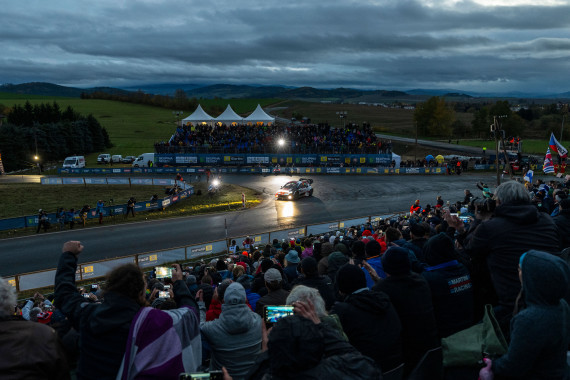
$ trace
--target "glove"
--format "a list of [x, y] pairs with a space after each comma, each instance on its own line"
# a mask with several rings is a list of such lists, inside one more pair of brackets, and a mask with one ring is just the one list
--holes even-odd
[[492, 380], [494, 379], [494, 375], [492, 371], [492, 360], [487, 358], [483, 358], [484, 362], [487, 365], [481, 369], [479, 373], [479, 380]]

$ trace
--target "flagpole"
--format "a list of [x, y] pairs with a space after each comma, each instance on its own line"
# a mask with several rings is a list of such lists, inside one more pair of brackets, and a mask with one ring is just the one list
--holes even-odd
[[560, 140], [562, 143], [563, 139], [563, 132], [565, 117], [565, 115], [563, 115], [561, 130]]

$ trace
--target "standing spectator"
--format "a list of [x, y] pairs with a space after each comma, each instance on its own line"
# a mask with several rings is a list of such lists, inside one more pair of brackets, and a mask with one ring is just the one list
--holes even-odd
[[283, 279], [281, 274], [278, 270], [274, 268], [270, 268], [265, 272], [264, 277], [265, 282], [268, 294], [260, 298], [257, 302], [255, 312], [263, 317], [264, 313], [264, 306], [281, 305], [285, 305], [287, 297], [289, 294], [289, 292], [283, 289], [282, 286]]
[[134, 210], [136, 202], [135, 198], [131, 196], [127, 202], [127, 206], [126, 211], [125, 218], [128, 217], [129, 213], [130, 212], [134, 218], [135, 217], [135, 213]]
[[481, 379], [488, 379], [489, 369], [497, 376], [521, 379], [568, 379], [569, 368], [567, 362], [567, 352], [570, 341], [570, 308], [564, 299], [570, 284], [570, 271], [567, 264], [559, 258], [548, 253], [531, 250], [521, 256], [520, 263], [518, 270], [526, 306], [527, 307], [513, 317], [511, 325], [511, 340], [506, 354], [495, 360], [489, 361], [488, 368], [482, 370]]
[[[511, 318], [516, 299], [521, 287], [518, 277], [518, 262], [522, 253], [530, 249], [534, 249], [554, 253], [559, 251], [559, 237], [555, 223], [549, 215], [539, 212], [535, 206], [531, 204], [529, 194], [523, 185], [515, 181], [507, 181], [497, 187], [494, 196], [496, 200], [496, 206], [493, 218], [480, 224], [473, 233], [466, 247], [467, 252], [479, 267], [481, 271], [488, 271], [495, 291], [498, 297], [498, 304], [495, 303], [495, 314], [502, 326], [505, 333], [508, 334], [508, 325]], [[447, 216], [447, 220], [458, 230], [463, 232], [464, 224], [456, 217]], [[486, 300], [482, 303], [493, 303]]]
[[84, 205], [82, 209], [80, 210], [79, 215], [82, 222], [84, 228], [86, 225], [86, 221], [90, 210], [90, 206], [88, 205]]
[[[100, 303], [86, 303], [77, 290], [75, 279], [78, 257], [85, 247], [78, 241], [67, 241], [63, 247], [55, 279], [55, 301], [79, 334], [79, 342], [80, 352], [77, 369], [77, 379], [116, 379], [127, 345], [135, 351], [129, 350], [123, 365], [123, 370], [143, 376], [151, 358], [164, 357], [153, 354], [146, 358], [141, 358], [135, 369], [132, 355], [148, 346], [150, 352], [164, 348], [149, 334], [143, 334], [136, 338], [129, 335], [131, 324], [134, 320], [140, 320], [135, 329], [150, 329], [159, 337], [164, 333], [172, 339], [173, 326], [186, 334], [179, 344], [173, 346], [179, 355], [169, 359], [170, 369], [178, 370], [177, 376], [181, 369], [194, 371], [200, 361], [201, 347], [195, 344], [195, 339], [199, 334], [199, 324], [197, 306], [183, 280], [183, 275], [180, 266], [175, 264], [172, 271], [173, 291], [179, 308], [176, 315], [149, 313], [147, 308], [142, 309], [146, 304], [144, 275], [138, 266], [131, 264], [122, 265], [112, 270], [107, 276], [104, 291], [104, 301]], [[169, 350], [168, 355], [177, 353]]]
[[338, 271], [337, 281], [340, 292], [345, 298], [343, 302], [337, 302], [333, 307], [331, 314], [337, 314], [341, 322], [344, 331], [350, 342], [358, 351], [374, 360], [384, 373], [397, 367], [403, 363], [401, 341], [401, 324], [396, 312], [387, 295], [381, 292], [372, 291], [367, 288], [366, 279], [362, 270], [358, 266], [347, 264]]
[[570, 247], [570, 198], [566, 198], [559, 201], [559, 206], [560, 210], [558, 215], [553, 218], [554, 221], [558, 229], [560, 237], [560, 242], [559, 246], [560, 250]]
[[60, 231], [64, 229], [66, 220], [66, 212], [64, 208], [63, 207], [59, 207], [56, 216], [59, 228]]
[[212, 351], [210, 370], [220, 370], [225, 367], [234, 380], [245, 379], [248, 372], [255, 362], [255, 358], [261, 349], [262, 335], [261, 318], [246, 305], [246, 291], [240, 283], [231, 283], [224, 292], [222, 310], [220, 318], [206, 323], [205, 306], [201, 300], [202, 292], [198, 292], [200, 311], [200, 328], [203, 336], [209, 344]]
[[440, 337], [445, 337], [469, 327], [473, 324], [474, 314], [473, 306], [474, 300], [473, 287], [468, 269], [458, 261], [458, 256], [454, 249], [453, 242], [446, 234], [442, 232], [428, 240], [424, 248], [424, 254], [428, 266], [421, 275], [426, 279], [431, 291], [433, 306], [438, 330]]
[[325, 306], [326, 310], [331, 310], [335, 300], [332, 282], [328, 276], [321, 276], [318, 274], [317, 263], [313, 257], [307, 257], [301, 261], [299, 268], [301, 274], [293, 283], [293, 287], [300, 285], [305, 285], [305, 286], [317, 289], [325, 302]]
[[39, 209], [38, 214], [38, 223], [36, 233], [39, 233], [41, 228], [43, 227], [44, 232], [48, 232], [47, 231], [49, 227], [49, 219], [47, 213], [47, 212], [42, 209]]
[[96, 215], [100, 216], [99, 217], [99, 224], [102, 224], [104, 208], [104, 201], [102, 200], [98, 200], [96, 206]]
[[16, 304], [16, 295], [15, 290], [9, 282], [0, 277], [0, 331], [2, 354], [0, 358], [0, 376], [4, 379], [22, 380], [33, 379], [45, 379], [54, 380], [70, 378], [69, 370], [64, 351], [58, 339], [56, 332], [50, 327], [41, 323], [32, 323], [19, 316], [14, 315], [14, 308]]
[[298, 253], [296, 250], [292, 249], [285, 256], [285, 267], [283, 271], [286, 276], [289, 283], [293, 282], [298, 276], [297, 268], [300, 261]]
[[74, 208], [71, 208], [66, 214], [66, 223], [70, 223], [69, 224], [70, 229], [73, 229], [75, 222], [75, 212]]
[[231, 244], [228, 248], [228, 250], [229, 254], [233, 255], [237, 255], [240, 248], [239, 245], [236, 244], [236, 240], [232, 240]]
[[[383, 278], [387, 277], [383, 269], [380, 255], [381, 253], [381, 245], [375, 240], [370, 240], [365, 246], [366, 262], [375, 270], [379, 277]], [[362, 267], [362, 270], [365, 276], [367, 286], [370, 290], [375, 283], [366, 269]]]
[[438, 337], [436, 324], [429, 285], [422, 276], [411, 271], [411, 265], [407, 250], [399, 247], [392, 247], [386, 251], [382, 258], [383, 267], [387, 277], [378, 281], [371, 290], [382, 292], [388, 295], [395, 309], [402, 324], [402, 342], [404, 362], [404, 375], [408, 374], [417, 364], [421, 358], [428, 350], [438, 347], [440, 343]]

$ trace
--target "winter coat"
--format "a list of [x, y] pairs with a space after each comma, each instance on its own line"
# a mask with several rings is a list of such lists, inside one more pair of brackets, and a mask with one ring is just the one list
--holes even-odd
[[554, 221], [558, 229], [560, 237], [560, 244], [559, 246], [560, 250], [570, 247], [570, 210], [561, 210], [558, 215], [553, 218]]
[[347, 296], [344, 302], [337, 302], [331, 310], [331, 314], [337, 314], [341, 322], [344, 331], [352, 345], [363, 354], [373, 359], [381, 367], [382, 372], [386, 372], [400, 365], [403, 361], [402, 357], [401, 334], [402, 327], [397, 314], [386, 293], [364, 290]]
[[[222, 312], [219, 318], [213, 321], [201, 323], [201, 331], [204, 338], [210, 345], [212, 352], [210, 370], [221, 370], [224, 365], [234, 380], [243, 379], [254, 363], [255, 359], [261, 348], [262, 333], [260, 316], [256, 314], [245, 304], [238, 304], [234, 305], [222, 304]], [[205, 319], [205, 306], [200, 302], [201, 321]]]
[[300, 275], [294, 282], [293, 287], [297, 285], [302, 285], [313, 288], [317, 289], [319, 293], [325, 302], [325, 306], [326, 310], [330, 310], [335, 302], [335, 298], [331, 279], [327, 276], [317, 276], [317, 275], [308, 277], [304, 275]]
[[263, 317], [264, 313], [264, 307], [267, 306], [273, 306], [273, 305], [277, 306], [286, 304], [286, 300], [289, 294], [289, 292], [283, 289], [278, 289], [270, 292], [266, 295], [262, 297], [257, 301], [255, 311], [258, 314]]
[[20, 317], [0, 318], [0, 332], [2, 352], [0, 356], [0, 378], [5, 379], [38, 380], [42, 379], [55, 380], [70, 378], [69, 370], [64, 351], [53, 328], [36, 322], [27, 321]]
[[373, 287], [374, 291], [383, 292], [389, 296], [390, 300], [396, 311], [402, 325], [402, 347], [406, 373], [413, 369], [427, 350], [440, 346], [429, 285], [421, 275], [411, 272], [405, 275], [393, 275], [381, 280]]
[[480, 224], [473, 234], [466, 248], [467, 252], [474, 260], [486, 263], [483, 267], [488, 268], [494, 289], [498, 297], [498, 304], [503, 306], [508, 310], [512, 310], [521, 288], [518, 276], [518, 262], [521, 255], [530, 249], [534, 249], [554, 253], [559, 251], [559, 238], [556, 226], [549, 215], [539, 212], [533, 204], [500, 204], [495, 210], [494, 217], [487, 221]]
[[547, 253], [535, 251], [529, 251], [522, 260], [522, 284], [526, 308], [513, 317], [511, 324], [511, 339], [507, 353], [492, 362], [492, 369], [495, 375], [506, 376], [523, 379], [568, 379], [570, 374], [567, 362], [567, 352], [570, 341], [570, 308], [563, 298], [570, 283], [570, 268], [559, 258]]

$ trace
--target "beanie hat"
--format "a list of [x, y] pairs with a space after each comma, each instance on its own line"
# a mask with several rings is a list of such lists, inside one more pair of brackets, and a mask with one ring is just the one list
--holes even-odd
[[265, 272], [264, 276], [264, 280], [269, 283], [274, 282], [274, 281], [281, 282], [282, 278], [281, 274], [278, 270], [274, 268], [270, 268]]
[[223, 299], [225, 305], [245, 304], [246, 300], [246, 293], [244, 288], [241, 284], [237, 282], [233, 282], [226, 288]]
[[286, 254], [285, 259], [288, 263], [295, 264], [300, 262], [300, 259], [296, 250], [291, 250]]
[[188, 287], [189, 286], [196, 284], [197, 282], [196, 276], [192, 275], [188, 275], [186, 279], [186, 283]]
[[227, 268], [225, 261], [222, 259], [218, 259], [216, 263], [216, 270], [219, 271], [226, 270]]
[[349, 252], [347, 246], [343, 243], [339, 243], [334, 246], [335, 251], [338, 251], [348, 256], [349, 254]]
[[410, 229], [412, 234], [417, 237], [422, 237], [424, 236], [426, 232], [421, 224], [417, 223], [412, 223]]
[[316, 259], [312, 257], [307, 257], [302, 260], [300, 265], [302, 270], [306, 277], [307, 276], [316, 275], [318, 271], [318, 265]]
[[362, 233], [362, 236], [372, 236], [372, 235], [371, 231], [367, 229], [368, 230], [364, 230]]
[[410, 273], [411, 267], [407, 249], [399, 247], [391, 247], [386, 251], [382, 257], [382, 266], [385, 273], [392, 275], [402, 275]]
[[271, 259], [263, 259], [261, 262], [261, 271], [265, 273], [265, 272], [273, 266], [273, 263]]
[[442, 232], [432, 237], [428, 240], [424, 246], [423, 251], [427, 264], [431, 266], [440, 264], [451, 261], [457, 259], [457, 255], [451, 239], [446, 233]]
[[352, 294], [353, 292], [362, 288], [366, 288], [367, 286], [365, 274], [361, 268], [355, 265], [350, 264], [346, 264], [339, 269], [337, 273], [337, 282], [339, 290], [343, 293], [347, 295]]
[[321, 245], [321, 255], [323, 256], [327, 256], [334, 251], [334, 248], [332, 244], [328, 242]]
[[380, 255], [381, 251], [381, 245], [376, 240], [372, 240], [367, 243], [366, 242], [365, 248], [366, 256], [368, 257], [372, 257]]
[[365, 243], [361, 241], [358, 240], [353, 243], [351, 249], [352, 247], [352, 250], [354, 257], [359, 258], [364, 258], [365, 256]]
[[235, 264], [237, 265], [235, 266], [239, 266], [243, 267], [243, 268], [247, 273], [247, 269], [248, 269], [246, 264], [243, 262], [239, 262]]

